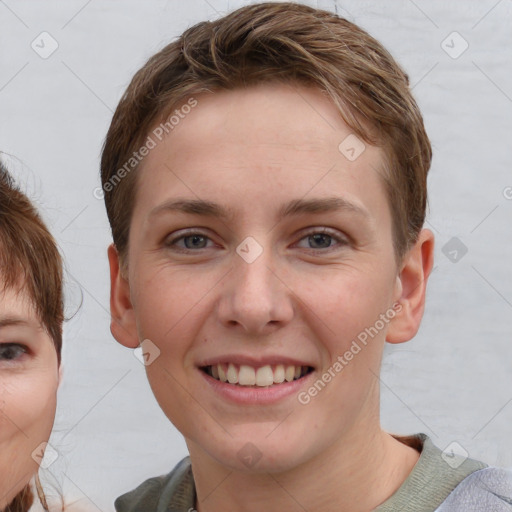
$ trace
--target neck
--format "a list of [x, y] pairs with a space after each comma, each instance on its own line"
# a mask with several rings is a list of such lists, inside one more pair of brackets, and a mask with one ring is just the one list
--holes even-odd
[[198, 512], [217, 512], [225, 510], [243, 510], [247, 512], [260, 511], [275, 512], [284, 510], [302, 512], [306, 509], [310, 512], [364, 512], [372, 510], [385, 501], [396, 491], [407, 477], [419, 458], [418, 452], [393, 438], [379, 428], [370, 433], [348, 433], [322, 453], [305, 463], [286, 472], [272, 473], [251, 473], [234, 471], [219, 464], [196, 445], [189, 443], [189, 447], [198, 500], [196, 507]]

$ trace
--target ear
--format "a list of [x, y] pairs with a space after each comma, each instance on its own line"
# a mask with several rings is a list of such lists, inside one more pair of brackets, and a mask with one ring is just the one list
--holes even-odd
[[395, 300], [400, 303], [401, 308], [389, 325], [386, 340], [390, 343], [401, 343], [412, 339], [418, 331], [424, 310], [427, 281], [432, 269], [434, 256], [434, 235], [429, 229], [423, 229], [419, 234], [417, 242], [405, 255], [400, 272], [397, 278], [396, 296]]
[[130, 348], [137, 348], [139, 345], [135, 315], [130, 296], [130, 289], [128, 280], [122, 275], [119, 254], [114, 244], [111, 244], [108, 248], [108, 255], [110, 270], [111, 289], [110, 294], [111, 324], [111, 332], [114, 338], [121, 344]]

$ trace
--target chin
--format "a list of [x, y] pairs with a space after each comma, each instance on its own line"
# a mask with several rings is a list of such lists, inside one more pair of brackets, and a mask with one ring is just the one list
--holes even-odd
[[308, 457], [304, 445], [304, 439], [298, 439], [293, 443], [288, 434], [282, 438], [276, 437], [270, 440], [267, 429], [264, 435], [248, 434], [244, 436], [238, 435], [233, 438], [225, 439], [226, 443], [223, 450], [221, 442], [211, 446], [202, 446], [218, 463], [232, 471], [257, 474], [280, 473], [289, 471], [304, 463]]

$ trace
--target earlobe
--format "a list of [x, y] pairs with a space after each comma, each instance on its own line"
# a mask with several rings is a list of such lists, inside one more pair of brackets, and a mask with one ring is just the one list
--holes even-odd
[[433, 266], [434, 246], [434, 235], [429, 229], [423, 229], [420, 233], [417, 241], [404, 258], [401, 270], [397, 278], [397, 301], [401, 305], [400, 311], [390, 323], [386, 338], [389, 343], [402, 343], [411, 339], [417, 334], [424, 311], [427, 282]]
[[108, 248], [108, 255], [110, 270], [111, 289], [110, 294], [111, 324], [111, 332], [115, 339], [121, 344], [130, 348], [138, 348], [139, 342], [134, 311], [130, 297], [130, 288], [128, 280], [122, 275], [119, 254], [114, 244], [111, 244]]

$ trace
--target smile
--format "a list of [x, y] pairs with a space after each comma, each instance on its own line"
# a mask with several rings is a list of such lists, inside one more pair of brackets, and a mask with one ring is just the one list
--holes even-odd
[[293, 381], [301, 378], [313, 371], [312, 366], [307, 366], [285, 365], [281, 364], [273, 365], [267, 365], [259, 367], [255, 367], [247, 365], [238, 365], [231, 363], [223, 363], [201, 367], [201, 370], [213, 378], [221, 382], [239, 386], [254, 387], [266, 387]]

